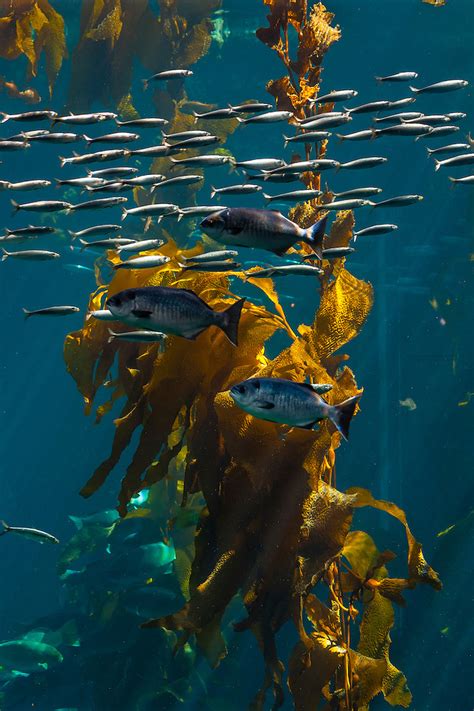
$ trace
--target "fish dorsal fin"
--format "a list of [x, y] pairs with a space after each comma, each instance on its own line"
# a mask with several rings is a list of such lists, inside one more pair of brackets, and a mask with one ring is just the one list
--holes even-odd
[[330, 384], [310, 383], [302, 382], [297, 384], [309, 390], [318, 394], [323, 394], [331, 390], [333, 386]]
[[30, 642], [43, 642], [46, 633], [44, 631], [38, 630], [32, 630], [23, 635], [23, 639]]

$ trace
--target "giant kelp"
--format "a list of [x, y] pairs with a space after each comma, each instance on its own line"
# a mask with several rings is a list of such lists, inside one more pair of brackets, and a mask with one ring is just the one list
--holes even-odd
[[38, 71], [38, 65], [43, 52], [45, 56], [46, 73], [51, 91], [62, 65], [66, 52], [66, 44], [63, 18], [51, 5], [48, 0], [17, 0], [13, 3], [2, 3], [0, 10], [0, 57], [7, 59], [15, 59], [24, 54], [28, 62], [28, 71], [30, 76], [36, 76]]
[[[233, 625], [237, 632], [251, 631], [258, 641], [265, 663], [265, 676], [252, 708], [263, 708], [267, 691], [272, 690], [275, 709], [282, 704], [284, 666], [277, 649], [278, 632], [286, 622], [292, 623], [300, 636], [288, 662], [288, 683], [297, 709], [365, 709], [380, 692], [391, 705], [409, 706], [411, 696], [404, 676], [390, 661], [390, 632], [394, 623], [394, 605], [405, 605], [404, 592], [423, 582], [437, 589], [442, 586], [436, 573], [427, 563], [401, 509], [356, 487], [344, 492], [337, 490], [335, 462], [341, 436], [327, 420], [315, 431], [292, 429], [252, 418], [234, 405], [227, 389], [237, 381], [257, 375], [328, 383], [333, 386], [326, 399], [332, 404], [362, 392], [342, 350], [361, 331], [373, 304], [373, 286], [351, 275], [344, 259], [323, 262], [318, 307], [310, 323], [291, 328], [271, 279], [247, 280], [270, 300], [268, 309], [247, 301], [240, 324], [238, 349], [233, 347], [220, 332], [209, 329], [192, 342], [170, 336], [164, 351], [154, 345], [109, 342], [106, 325], [92, 320], [65, 340], [65, 360], [90, 412], [99, 389], [107, 382], [111, 390], [109, 401], [98, 408], [99, 420], [119, 398], [123, 401], [110, 454], [81, 490], [86, 498], [98, 490], [121, 459], [136, 432], [140, 433], [118, 493], [118, 511], [127, 520], [132, 498], [145, 488], [154, 492], [145, 515], [157, 521], [157, 508], [163, 513], [163, 487], [166, 483], [167, 533], [176, 543], [175, 572], [187, 602], [179, 610], [145, 623], [144, 627], [172, 631], [181, 647], [193, 637], [213, 667], [228, 653], [220, 622], [231, 601], [240, 593], [246, 614]], [[279, 54], [288, 72], [267, 86], [280, 108], [291, 109], [296, 117], [331, 109], [307, 102], [318, 97], [322, 59], [340, 33], [327, 9], [319, 2], [309, 12], [305, 0], [264, 0], [269, 9], [268, 26], [258, 31], [257, 37]], [[162, 252], [172, 261], [153, 272], [117, 272], [108, 286], [101, 286], [91, 298], [90, 308], [97, 308], [103, 297], [129, 287], [151, 285], [176, 286], [192, 289], [216, 309], [223, 309], [237, 296], [232, 292], [242, 276], [239, 272], [224, 275], [182, 271], [179, 259], [202, 250], [202, 245], [189, 249], [185, 236], [174, 230]], [[379, 550], [368, 533], [351, 529], [354, 514], [361, 507], [371, 507], [395, 517], [405, 528], [408, 552], [406, 578], [390, 577], [388, 567], [394, 554]], [[202, 19], [183, 24], [170, 9], [190, 12], [191, 3], [162, 3], [158, 31], [185, 57], [189, 27], [199, 27]], [[84, 42], [106, 41], [96, 29], [113, 25], [118, 32], [117, 3], [101, 3], [101, 15], [94, 15], [94, 4], [90, 2], [83, 27]], [[180, 88], [177, 96], [160, 92], [160, 104], [168, 108], [173, 130], [189, 127], [188, 101]], [[339, 212], [326, 239], [326, 246], [346, 246], [351, 239], [354, 222], [352, 212]], [[298, 205], [290, 214], [302, 227], [313, 223], [331, 194], [327, 191], [319, 200]], [[272, 359], [267, 342], [278, 331], [289, 343]], [[116, 51], [122, 30], [108, 40], [108, 53]], [[326, 143], [305, 149], [307, 154], [325, 155]], [[319, 175], [306, 174], [303, 182], [319, 188]], [[127, 86], [114, 93], [114, 101], [123, 100]], [[297, 34], [296, 54], [291, 54], [292, 32]], [[108, 375], [116, 362], [117, 373], [111, 383]], [[221, 130], [223, 135], [236, 128], [233, 122]], [[191, 522], [182, 523], [186, 510], [191, 510]], [[119, 259], [110, 251], [110, 261]]]

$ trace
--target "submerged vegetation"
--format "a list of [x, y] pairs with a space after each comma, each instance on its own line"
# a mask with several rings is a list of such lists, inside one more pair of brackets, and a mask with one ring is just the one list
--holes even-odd
[[[93, 647], [109, 628], [119, 639], [122, 620], [130, 641], [126, 652], [130, 667], [149, 677], [145, 697], [124, 697], [122, 658], [105, 651], [112, 664], [95, 693], [97, 708], [108, 709], [110, 686], [130, 708], [170, 708], [173, 702], [186, 704], [198, 650], [214, 668], [226, 657], [227, 610], [245, 612], [232, 626], [236, 632], [255, 635], [263, 657], [266, 673], [251, 707], [263, 710], [267, 696], [273, 694], [273, 709], [283, 704], [285, 679], [298, 711], [318, 708], [363, 711], [379, 693], [392, 705], [408, 707], [412, 698], [405, 677], [389, 659], [396, 605], [406, 605], [404, 593], [422, 583], [441, 589], [439, 576], [427, 563], [401, 509], [394, 503], [378, 500], [354, 481], [347, 491], [337, 489], [336, 454], [342, 437], [327, 420], [315, 431], [287, 428], [249, 416], [235, 406], [227, 390], [235, 383], [250, 377], [271, 376], [333, 385], [326, 399], [331, 405], [363, 392], [343, 350], [361, 331], [374, 303], [373, 286], [351, 274], [344, 258], [323, 261], [318, 305], [308, 324], [290, 325], [272, 279], [245, 277], [246, 292], [260, 295], [268, 306], [256, 305], [249, 295], [240, 320], [238, 348], [234, 348], [220, 331], [208, 329], [193, 342], [171, 335], [165, 346], [122, 342], [109, 338], [108, 323], [91, 319], [65, 340], [65, 361], [90, 413], [103, 388], [109, 397], [95, 409], [97, 423], [121, 402], [110, 453], [80, 491], [85, 498], [94, 495], [125, 456], [131, 456], [118, 492], [118, 518], [81, 526], [62, 554], [59, 571], [73, 602], [80, 585], [93, 592], [77, 624], [87, 630], [85, 643]], [[117, 107], [123, 118], [138, 116], [133, 103], [132, 66], [135, 59], [153, 73], [172, 66], [189, 67], [207, 52], [211, 39], [210, 13], [220, 6], [218, 1], [160, 0], [158, 18], [146, 1], [97, 0], [82, 4], [81, 37], [73, 54], [69, 107], [82, 111], [96, 102]], [[268, 24], [256, 34], [282, 61], [285, 73], [266, 85], [278, 108], [301, 118], [333, 109], [334, 104], [317, 105], [324, 55], [341, 35], [332, 15], [321, 2], [308, 9], [306, 0], [266, 0]], [[245, 283], [242, 272], [219, 274], [182, 271], [181, 260], [216, 245], [209, 240], [191, 241], [189, 221], [152, 225], [148, 235], [167, 239], [160, 253], [172, 259], [152, 272], [118, 270], [107, 284], [104, 259], [96, 262], [97, 290], [90, 296], [89, 311], [100, 309], [105, 297], [134, 286], [176, 286], [194, 291], [214, 309], [222, 310], [240, 296], [232, 291]], [[1, 56], [26, 55], [33, 76], [44, 50], [48, 80], [52, 88], [65, 53], [64, 23], [46, 0], [33, 0], [0, 24]], [[135, 553], [143, 584], [149, 583], [161, 611], [160, 589], [171, 589], [166, 614], [149, 612], [138, 631], [136, 619], [120, 616], [129, 601], [118, 553], [95, 583], [93, 570], [71, 571], [71, 566], [88, 553], [121, 550], [127, 533], [136, 526], [143, 533]], [[405, 578], [390, 577], [391, 551], [380, 550], [370, 534], [353, 527], [358, 508], [370, 507], [397, 519], [406, 531], [407, 567]], [[191, 112], [204, 106], [188, 98], [182, 85], [152, 94], [170, 133], [201, 127]], [[303, 228], [315, 223], [334, 196], [327, 187], [320, 197], [291, 209], [289, 217]], [[352, 211], [339, 212], [323, 247], [348, 247], [355, 226]], [[288, 658], [280, 659], [277, 636], [286, 622], [292, 624], [299, 638]], [[235, 119], [206, 122], [204, 127], [224, 140], [238, 125]], [[176, 188], [175, 202], [194, 204], [194, 185]], [[328, 141], [321, 142], [293, 160], [325, 157]], [[321, 190], [319, 173], [304, 173], [305, 187]], [[111, 82], [94, 83], [86, 80], [98, 65]], [[152, 172], [165, 172], [164, 158], [154, 160]], [[147, 202], [147, 191], [133, 191], [138, 205]], [[275, 356], [269, 341], [287, 343]], [[110, 251], [108, 261], [119, 263], [118, 253]]]

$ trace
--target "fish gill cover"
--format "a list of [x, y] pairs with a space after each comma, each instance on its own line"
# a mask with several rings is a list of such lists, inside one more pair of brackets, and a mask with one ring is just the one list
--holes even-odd
[[[283, 670], [288, 668], [288, 684], [297, 709], [308, 711], [323, 702], [329, 708], [364, 710], [379, 692], [389, 704], [407, 707], [412, 699], [404, 676], [390, 661], [390, 631], [394, 622], [394, 605], [405, 605], [404, 591], [424, 582], [438, 589], [442, 586], [436, 572], [428, 565], [401, 509], [391, 502], [375, 500], [369, 491], [354, 486], [344, 493], [336, 488], [336, 452], [342, 437], [326, 419], [315, 432], [292, 428], [282, 436], [278, 425], [251, 417], [236, 407], [227, 391], [232, 384], [250, 377], [270, 376], [332, 384], [327, 400], [332, 404], [362, 393], [341, 349], [361, 331], [373, 304], [373, 286], [353, 276], [342, 258], [322, 263], [320, 302], [311, 324], [301, 324], [295, 333], [289, 324], [271, 278], [247, 280], [269, 298], [270, 310], [247, 300], [240, 323], [238, 348], [234, 348], [221, 332], [207, 331], [194, 341], [169, 336], [166, 347], [109, 341], [107, 324], [92, 319], [65, 340], [65, 360], [90, 412], [99, 389], [105, 384], [115, 359], [118, 369], [108, 401], [96, 409], [98, 422], [119, 399], [124, 399], [110, 453], [80, 492], [88, 498], [102, 486], [139, 430], [139, 437], [119, 490], [118, 509], [122, 518], [133, 516], [128, 504], [141, 490], [152, 488], [154, 495], [142, 515], [155, 518], [161, 492], [170, 508], [170, 527], [177, 504], [185, 508], [199, 493], [204, 499], [194, 537], [177, 546], [175, 568], [186, 603], [172, 614], [143, 623], [143, 627], [177, 631], [181, 647], [195, 634], [198, 647], [214, 668], [227, 653], [220, 622], [234, 596], [241, 593], [247, 616], [233, 625], [237, 631], [255, 634], [265, 662], [265, 678], [251, 708], [263, 708], [267, 692], [273, 693], [275, 709], [283, 703]], [[98, 3], [86, 5], [81, 40], [76, 51], [71, 96], [81, 108], [98, 98], [133, 108], [129, 88], [132, 58], [136, 52], [152, 72], [166, 68], [172, 51], [175, 66], [188, 67], [207, 51], [210, 27], [205, 15], [218, 4], [167, 2], [160, 2], [160, 19], [138, 2], [122, 12], [119, 3], [102, 3], [102, 19], [96, 14]], [[310, 9], [303, 0], [264, 0], [269, 10], [267, 26], [257, 30], [257, 37], [279, 55], [286, 73], [266, 86], [280, 110], [290, 110], [297, 119], [311, 115], [308, 100], [318, 97], [324, 55], [341, 34], [331, 13], [319, 2]], [[176, 263], [203, 250], [203, 244], [186, 248], [187, 228], [180, 226], [172, 235], [153, 226], [153, 233], [168, 238], [161, 252], [172, 260], [152, 273], [118, 271], [109, 285], [100, 284], [89, 303], [89, 311], [99, 308], [104, 298], [130, 287], [159, 286], [190, 288], [217, 311], [235, 301], [228, 276], [242, 278], [240, 271], [225, 275], [181, 271]], [[407, 577], [390, 578], [389, 565], [394, 553], [379, 551], [369, 534], [352, 528], [354, 514], [360, 507], [371, 507], [397, 518], [405, 529], [407, 544]], [[194, 128], [193, 105], [181, 85], [178, 92], [155, 91], [154, 99], [169, 122], [169, 133]], [[100, 53], [100, 61], [119, 64], [107, 96], [88, 95], [90, 84], [81, 80]], [[291, 211], [290, 218], [304, 228], [314, 223], [333, 196], [327, 188], [320, 198], [303, 203]], [[325, 248], [348, 246], [353, 234], [354, 214], [340, 211], [325, 242]], [[290, 620], [300, 637], [289, 658], [282, 662], [277, 650], [278, 631]], [[291, 343], [272, 359], [265, 346], [276, 331], [286, 331]], [[231, 119], [204, 125], [223, 139], [236, 128], [237, 122]], [[321, 189], [319, 174], [308, 172], [301, 177], [308, 188]], [[320, 143], [315, 158], [326, 155], [327, 141]], [[163, 172], [163, 159], [156, 159], [152, 170]], [[291, 52], [290, 32], [297, 35], [297, 44]], [[177, 501], [168, 498], [170, 481]], [[181, 188], [192, 198], [192, 185]], [[325, 103], [323, 111], [331, 111], [334, 105]], [[306, 160], [313, 149], [306, 143]]]

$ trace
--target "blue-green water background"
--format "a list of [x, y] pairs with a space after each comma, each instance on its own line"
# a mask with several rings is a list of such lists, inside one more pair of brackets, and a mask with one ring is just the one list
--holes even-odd
[[[417, 711], [463, 711], [472, 708], [470, 641], [472, 551], [466, 524], [440, 539], [435, 534], [468, 515], [471, 505], [473, 405], [457, 406], [473, 388], [473, 301], [469, 255], [473, 250], [473, 188], [450, 189], [446, 170], [435, 173], [424, 147], [463, 140], [474, 119], [464, 121], [459, 134], [428, 143], [399, 139], [339, 146], [332, 140], [329, 156], [346, 160], [369, 154], [387, 155], [389, 164], [368, 172], [327, 174], [335, 191], [363, 185], [381, 185], [385, 196], [421, 192], [425, 201], [407, 209], [377, 211], [377, 221], [399, 223], [398, 233], [358, 241], [349, 269], [375, 286], [375, 306], [360, 336], [346, 348], [359, 384], [365, 388], [361, 412], [352, 425], [351, 441], [338, 451], [338, 487], [358, 485], [370, 488], [376, 497], [392, 499], [403, 507], [428, 560], [440, 574], [445, 586], [440, 594], [425, 586], [407, 594], [409, 606], [397, 614], [391, 658], [407, 675]], [[83, 415], [82, 401], [63, 364], [62, 345], [66, 332], [80, 326], [82, 315], [65, 320], [22, 320], [21, 308], [68, 302], [84, 307], [94, 282], [91, 272], [67, 271], [63, 264], [92, 265], [92, 257], [71, 252], [62, 244], [63, 259], [55, 263], [33, 264], [10, 261], [1, 264], [0, 443], [0, 517], [14, 524], [34, 525], [67, 540], [74, 531], [67, 514], [84, 514], [111, 507], [126, 460], [94, 498], [84, 502], [77, 491], [108, 452], [113, 434], [112, 418], [105, 418], [99, 428]], [[378, 86], [372, 76], [402, 70], [419, 71], [418, 85], [455, 77], [470, 80], [469, 90], [418, 100], [423, 111], [465, 111], [474, 115], [474, 10], [469, 0], [450, 0], [441, 10], [411, 0], [389, 3], [372, 0], [333, 0], [329, 5], [342, 29], [342, 40], [331, 48], [324, 62], [323, 89], [357, 88], [360, 101], [407, 96], [406, 85]], [[223, 43], [214, 42], [187, 84], [189, 98], [222, 105], [251, 98], [266, 99], [265, 82], [284, 73], [274, 54], [255, 39], [254, 30], [265, 23], [261, 2], [225, 2]], [[22, 626], [59, 609], [62, 589], [55, 568], [59, 550], [8, 537], [1, 540], [0, 640], [14, 638]], [[260, 683], [264, 668], [253, 638], [247, 632], [229, 640], [231, 656], [241, 664], [212, 673], [235, 708], [245, 708]], [[28, 152], [5, 154], [0, 170], [1, 179], [52, 178], [62, 174], [55, 156], [63, 150], [34, 145]], [[239, 129], [227, 145], [241, 159], [272, 155], [289, 159], [292, 151], [282, 149], [280, 126]], [[405, 538], [399, 525], [372, 511], [356, 520], [373, 533], [380, 547], [400, 554], [391, 574], [404, 575]], [[310, 322], [312, 290], [303, 280], [289, 279], [280, 288], [296, 306], [290, 311], [293, 323]], [[73, 48], [79, 28], [79, 4], [60, 3], [69, 31], [68, 45]], [[152, 104], [139, 88], [144, 69], [135, 67], [133, 94], [139, 112], [152, 113]], [[31, 221], [10, 214], [9, 195], [0, 193], [0, 224], [11, 227]], [[209, 185], [233, 181], [224, 170], [211, 171], [199, 198], [209, 204]], [[70, 62], [66, 62], [59, 79], [54, 108], [60, 110], [67, 93]], [[0, 73], [22, 84], [24, 62], [0, 62]], [[93, 223], [96, 215], [59, 218], [61, 225], [79, 229]], [[2, 95], [0, 108], [5, 111], [21, 110], [21, 106]], [[100, 212], [100, 222], [117, 221], [119, 209]], [[350, 130], [366, 127], [370, 117], [360, 117], [352, 122]], [[369, 213], [358, 213], [358, 227], [372, 223]], [[4, 137], [22, 128], [11, 123], [2, 127]], [[35, 84], [44, 97], [48, 93], [41, 73]], [[418, 407], [413, 412], [399, 405], [411, 397]], [[201, 708], [198, 693], [185, 708]], [[58, 191], [51, 189], [40, 197], [59, 198]], [[68, 168], [67, 176], [80, 176], [83, 170]], [[93, 77], [89, 81], [107, 82], [107, 77]], [[440, 309], [436, 310], [429, 303], [435, 297]], [[285, 629], [278, 642], [285, 648]], [[245, 204], [262, 204], [256, 197]], [[40, 244], [52, 247], [55, 238]]]

